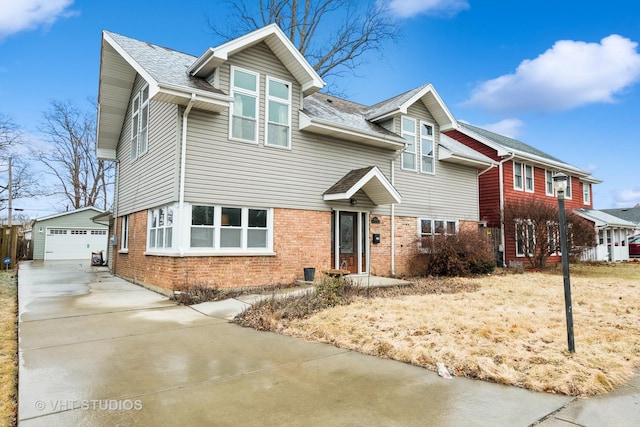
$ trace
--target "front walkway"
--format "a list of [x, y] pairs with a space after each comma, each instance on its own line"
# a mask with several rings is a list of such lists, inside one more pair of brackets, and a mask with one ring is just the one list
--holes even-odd
[[[364, 355], [321, 344], [314, 344], [275, 334], [259, 332], [228, 323], [226, 310], [207, 316], [193, 307], [177, 306], [163, 296], [112, 276], [102, 268], [95, 269], [76, 264], [28, 262], [21, 264], [19, 274], [19, 422], [21, 426], [201, 425], [232, 426], [320, 426], [359, 425], [382, 426], [526, 426], [552, 413], [572, 400], [565, 396], [552, 395], [462, 378], [444, 380], [432, 372], [406, 364]], [[572, 406], [575, 420], [588, 413], [592, 420], [620, 420], [621, 415], [638, 406], [637, 394], [594, 405]], [[565, 425], [560, 418], [552, 418], [554, 425]], [[611, 406], [616, 411], [600, 410], [601, 405]]]

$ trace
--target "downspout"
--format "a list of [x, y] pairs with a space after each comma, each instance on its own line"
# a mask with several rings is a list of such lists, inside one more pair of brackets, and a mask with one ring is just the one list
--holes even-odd
[[118, 217], [119, 205], [118, 201], [119, 193], [119, 185], [120, 179], [119, 175], [120, 171], [120, 162], [116, 157], [115, 164], [115, 177], [113, 213], [114, 219], [114, 225], [113, 236], [120, 236], [120, 240], [116, 238], [116, 242], [111, 241], [112, 251], [111, 261], [112, 263], [111, 272], [116, 275], [117, 267], [117, 256], [116, 256], [120, 246], [122, 245], [121, 240], [123, 236], [121, 235], [122, 227], [122, 223], [120, 226], [120, 230], [118, 230], [118, 223], [117, 221]]
[[505, 237], [504, 214], [504, 183], [503, 179], [504, 177], [503, 164], [511, 160], [515, 157], [515, 153], [511, 153], [509, 157], [502, 159], [499, 163], [499, 172], [500, 194], [500, 220], [501, 234], [502, 256], [502, 260], [503, 266], [506, 265], [506, 241]]
[[182, 118], [181, 154], [180, 169], [179, 192], [178, 223], [177, 234], [178, 248], [180, 256], [184, 256], [184, 251], [182, 235], [182, 226], [184, 215], [184, 194], [186, 170], [186, 163], [187, 127], [188, 117], [196, 98], [196, 94], [192, 93], [188, 104], [183, 113]]
[[[391, 276], [395, 277], [396, 274], [395, 269], [395, 203], [392, 203], [390, 210], [391, 222], [390, 245], [390, 261], [391, 265], [390, 268]], [[391, 161], [391, 184], [395, 189], [395, 162], [400, 156], [404, 150], [398, 152], [395, 157]], [[406, 149], [406, 143], [405, 146]]]

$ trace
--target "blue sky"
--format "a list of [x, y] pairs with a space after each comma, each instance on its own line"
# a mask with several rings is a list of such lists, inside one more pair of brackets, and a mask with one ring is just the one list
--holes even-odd
[[[591, 173], [605, 182], [594, 187], [595, 208], [628, 207], [640, 203], [639, 143], [640, 127], [640, 2], [633, 0], [610, 0], [605, 3], [580, 0], [556, 1], [471, 0], [390, 0], [389, 5], [401, 27], [401, 40], [366, 58], [367, 62], [358, 69], [358, 77], [345, 77], [337, 82], [348, 99], [370, 105], [431, 81], [456, 118], [518, 139]], [[89, 110], [88, 98], [97, 98], [101, 33], [103, 29], [196, 55], [223, 41], [213, 37], [207, 22], [224, 23], [223, 2], [199, 0], [163, 1], [109, 0], [0, 0], [0, 111], [22, 127], [30, 144], [41, 144], [37, 129], [52, 100], [69, 100]], [[27, 208], [31, 217], [43, 216], [65, 209], [56, 199], [16, 200], [13, 206]]]

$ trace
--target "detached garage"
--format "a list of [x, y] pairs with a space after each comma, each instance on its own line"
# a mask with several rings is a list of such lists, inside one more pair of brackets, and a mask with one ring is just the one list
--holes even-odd
[[108, 226], [95, 223], [90, 219], [105, 211], [92, 207], [87, 207], [76, 210], [65, 212], [35, 220], [32, 230], [33, 248], [33, 260], [85, 260], [90, 263], [92, 254], [102, 252], [106, 257], [108, 245]]

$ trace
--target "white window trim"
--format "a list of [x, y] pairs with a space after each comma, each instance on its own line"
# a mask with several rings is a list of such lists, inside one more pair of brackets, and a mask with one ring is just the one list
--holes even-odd
[[[275, 255], [273, 248], [274, 226], [274, 212], [272, 208], [227, 205], [195, 204], [188, 204], [188, 209], [185, 209], [186, 215], [185, 221], [183, 221], [183, 230], [185, 230], [186, 244], [187, 250], [190, 255], [215, 256], [230, 256]], [[214, 241], [212, 247], [190, 247], [191, 234], [192, 210], [193, 206], [214, 206]], [[237, 208], [242, 209], [241, 219], [242, 223], [240, 227], [242, 230], [242, 246], [238, 248], [220, 248], [220, 240], [222, 225], [222, 208]], [[247, 246], [248, 230], [248, 209], [263, 210], [267, 212], [267, 248], [250, 248]]]
[[[525, 192], [532, 193], [536, 192], [535, 191], [535, 167], [532, 165], [523, 163], [523, 169], [524, 173], [523, 178], [523, 184]], [[527, 189], [527, 168], [530, 168], [531, 172], [531, 189]]]
[[572, 198], [573, 191], [573, 187], [571, 183], [572, 181], [570, 174], [567, 179], [567, 189], [565, 192], [565, 199], [567, 199], [571, 200]]
[[[519, 190], [520, 191], [524, 190], [524, 163], [516, 161], [513, 161], [513, 186], [515, 190]], [[520, 179], [521, 185], [519, 188], [516, 184], [516, 170], [520, 168]], [[516, 167], [516, 165], [519, 165], [519, 168]]]
[[[238, 93], [249, 96], [254, 97], [256, 102], [255, 109], [255, 121], [254, 128], [255, 140], [244, 139], [233, 136], [233, 116], [234, 106], [232, 101], [229, 112], [229, 131], [228, 136], [230, 140], [253, 144], [258, 144], [259, 136], [258, 128], [259, 130], [260, 106], [260, 74], [250, 70], [234, 66], [230, 66], [230, 95], [233, 99], [235, 93]], [[234, 71], [237, 71], [253, 75], [256, 77], [256, 91], [254, 92], [241, 88], [236, 88], [234, 85]]]
[[[420, 120], [420, 138], [420, 157], [419, 155], [420, 163], [420, 172], [426, 174], [435, 175], [436, 163], [435, 159], [436, 157], [435, 131], [435, 127], [433, 123]], [[432, 155], [430, 156], [423, 153], [422, 147], [422, 143], [423, 139], [431, 141], [432, 147]], [[433, 171], [424, 171], [422, 168], [423, 163], [422, 161], [424, 157], [431, 158], [433, 161]], [[422, 131], [424, 125], [430, 126], [432, 130], [432, 136], [425, 138], [423, 138]]]
[[[447, 235], [453, 235], [446, 232], [447, 224], [452, 222], [455, 223], [455, 234], [459, 234], [459, 221], [457, 220], [436, 218], [426, 217], [418, 217], [417, 220], [417, 225], [418, 245], [419, 249], [422, 249], [422, 240], [424, 236], [431, 236], [432, 239], [436, 236]], [[435, 221], [441, 221], [445, 223], [445, 233], [437, 233], [435, 227]], [[422, 221], [430, 221], [432, 233], [422, 233]]]
[[128, 253], [129, 227], [129, 215], [124, 215], [121, 219], [121, 230], [120, 253]]
[[[265, 134], [264, 146], [282, 149], [291, 150], [292, 144], [291, 138], [292, 134], [291, 130], [292, 126], [292, 93], [293, 87], [292, 83], [285, 80], [278, 79], [273, 77], [268, 76], [266, 77], [265, 98], [265, 107], [264, 109], [265, 113], [264, 136]], [[272, 81], [284, 84], [289, 87], [288, 96], [286, 103], [288, 108], [287, 115], [288, 113], [287, 134], [287, 146], [282, 146], [268, 143], [269, 139], [268, 130], [270, 121], [269, 120], [269, 101], [272, 100], [281, 103], [285, 103], [282, 98], [269, 96], [269, 86]]]
[[[530, 239], [529, 234], [530, 227], [534, 227], [533, 226], [530, 221], [523, 221], [516, 223], [515, 236], [515, 241], [516, 257], [526, 257], [527, 255], [523, 252], [519, 252], [518, 245], [518, 227], [526, 227], [526, 231], [525, 231], [523, 236], [526, 242]], [[533, 238], [535, 244], [535, 230], [531, 230], [534, 234]], [[530, 252], [528, 256], [533, 256], [534, 254]]]
[[582, 182], [583, 190], [583, 204], [588, 205], [591, 203], [591, 197], [590, 184], [585, 182]]
[[[401, 135], [404, 139], [405, 135], [413, 137], [413, 151], [407, 151], [408, 147], [403, 150], [401, 157], [401, 169], [411, 171], [417, 171], [417, 162], [418, 162], [416, 125], [417, 121], [414, 118], [406, 116], [401, 116], [400, 120], [401, 130]], [[414, 168], [404, 168], [404, 159], [405, 153], [414, 155]], [[407, 119], [413, 122], [413, 131], [408, 131], [403, 128], [403, 124], [405, 119]]]
[[[546, 169], [548, 170], [545, 170], [545, 195], [554, 197], [556, 196], [555, 191], [555, 187], [553, 183], [553, 178], [554, 172], [550, 170]], [[551, 187], [552, 191], [550, 192], [548, 191], [549, 187], [549, 183], [551, 183]], [[549, 174], [551, 174], [551, 180], [549, 180]]]
[[[149, 87], [146, 83], [136, 94], [133, 99], [131, 105], [131, 142], [131, 161], [134, 161], [141, 157], [148, 152], [149, 140], [149, 118], [150, 112]], [[146, 132], [143, 133], [142, 125], [143, 121], [142, 113], [144, 110], [146, 106]], [[145, 138], [144, 150], [141, 150], [141, 138], [144, 134]], [[145, 90], [147, 91], [147, 99], [143, 101], [143, 97], [142, 95]], [[135, 116], [137, 116], [137, 128], [133, 125]], [[134, 131], [138, 132], [135, 135], [136, 138], [134, 143]], [[137, 100], [138, 108], [134, 109]]]
[[[170, 253], [175, 252], [175, 248], [177, 245], [176, 239], [177, 235], [176, 230], [178, 225], [177, 221], [179, 220], [178, 215], [178, 210], [176, 204], [171, 204], [167, 205], [159, 206], [148, 210], [147, 233], [146, 239], [147, 247], [147, 253]], [[163, 247], [151, 246], [151, 240], [152, 220], [154, 211], [158, 211], [165, 208], [167, 217], [165, 219], [165, 223], [168, 219], [169, 208], [172, 210], [171, 241], [172, 239], [171, 246], [165, 246], [167, 239], [166, 230], [170, 228], [166, 225], [161, 228], [164, 234], [163, 241]], [[160, 229], [160, 226], [155, 226], [156, 232]], [[156, 242], [157, 240], [157, 233], [156, 235]]]

